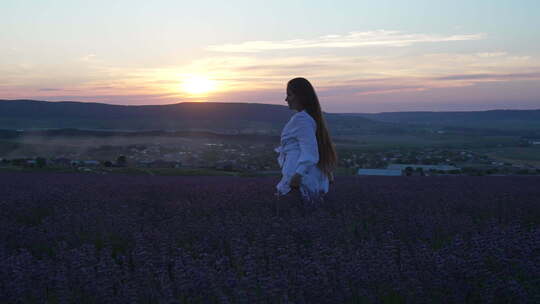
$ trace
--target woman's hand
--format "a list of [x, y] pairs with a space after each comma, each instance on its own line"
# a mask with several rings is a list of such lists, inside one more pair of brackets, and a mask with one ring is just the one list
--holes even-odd
[[290, 182], [290, 187], [293, 189], [298, 189], [300, 185], [302, 180], [302, 176], [300, 174], [296, 173], [295, 174], [292, 178]]

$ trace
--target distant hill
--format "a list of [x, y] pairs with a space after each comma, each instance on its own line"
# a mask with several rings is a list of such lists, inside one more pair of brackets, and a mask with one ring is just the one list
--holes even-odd
[[150, 105], [136, 106], [112, 105], [100, 103], [74, 102], [53, 102], [29, 100], [0, 100], [0, 128], [74, 128], [97, 129], [134, 130], [174, 130], [197, 129], [227, 130], [256, 128], [266, 128], [275, 123], [286, 122], [293, 113], [285, 107], [276, 105], [232, 103], [182, 103], [166, 105]]
[[[0, 129], [63, 129], [137, 131], [161, 130], [170, 131], [203, 131], [225, 134], [256, 134], [279, 135], [284, 125], [295, 112], [284, 105], [277, 105], [253, 103], [195, 102], [187, 102], [165, 105], [152, 105], [132, 106], [70, 101], [56, 102], [29, 100], [0, 100]], [[418, 133], [430, 129], [444, 128], [458, 133], [484, 135], [505, 135], [516, 134], [533, 136], [540, 133], [540, 110], [493, 110], [491, 111], [456, 112], [391, 112], [371, 114], [361, 113], [324, 113], [331, 135], [389, 134], [396, 135]]]
[[[0, 129], [64, 129], [113, 130], [136, 131], [146, 130], [193, 131], [208, 131], [220, 133], [259, 133], [279, 135], [284, 125], [295, 112], [286, 106], [254, 103], [187, 102], [167, 105], [152, 105], [132, 106], [82, 102], [54, 102], [30, 100], [0, 100]], [[324, 114], [334, 135], [347, 134], [356, 134], [364, 132], [399, 132], [400, 128], [395, 127], [394, 124], [377, 122], [361, 117], [346, 117], [339, 114]]]
[[347, 114], [354, 117], [362, 117], [381, 122], [404, 124], [410, 124], [440, 127], [468, 128], [481, 129], [508, 130], [540, 130], [540, 109], [538, 110], [503, 110], [446, 112], [387, 112], [371, 114], [360, 113], [356, 114]]

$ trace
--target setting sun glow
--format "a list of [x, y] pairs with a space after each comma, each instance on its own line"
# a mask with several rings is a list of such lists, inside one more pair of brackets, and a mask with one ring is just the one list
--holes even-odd
[[204, 95], [212, 91], [216, 88], [216, 82], [207, 78], [199, 76], [192, 76], [185, 79], [182, 84], [183, 91], [192, 95]]

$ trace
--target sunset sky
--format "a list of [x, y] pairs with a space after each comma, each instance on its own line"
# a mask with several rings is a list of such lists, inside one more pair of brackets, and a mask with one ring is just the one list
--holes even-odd
[[512, 0], [346, 1], [256, 1], [215, 1], [25, 0], [1, 0], [0, 5], [0, 99], [33, 99], [55, 101], [81, 101], [128, 105], [167, 104], [189, 101], [249, 102], [285, 105], [285, 85], [289, 79], [300, 76], [309, 79], [315, 87], [324, 111], [334, 113], [354, 112], [479, 110], [494, 109], [540, 109], [540, 0]]

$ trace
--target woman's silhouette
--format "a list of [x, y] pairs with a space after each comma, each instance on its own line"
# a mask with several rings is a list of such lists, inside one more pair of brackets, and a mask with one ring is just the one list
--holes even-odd
[[310, 82], [304, 78], [294, 78], [287, 83], [286, 100], [290, 108], [298, 111], [290, 119], [283, 129], [281, 135], [281, 145], [274, 150], [279, 153], [278, 161], [282, 171], [282, 177], [276, 188], [278, 198], [289, 193], [293, 190], [299, 190], [303, 199], [310, 202], [321, 200], [328, 191], [330, 183], [333, 183], [334, 178], [333, 174], [337, 161], [336, 151], [329, 135], [316, 93]]

